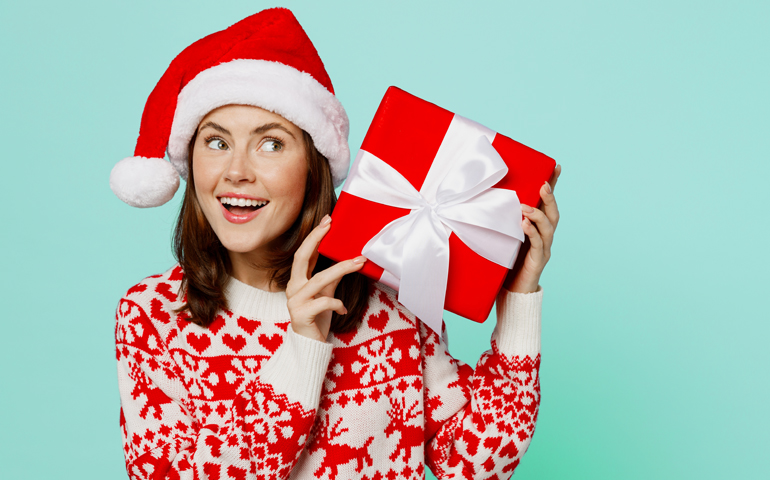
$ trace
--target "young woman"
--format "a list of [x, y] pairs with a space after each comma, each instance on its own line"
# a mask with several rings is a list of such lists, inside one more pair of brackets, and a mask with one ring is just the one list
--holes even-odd
[[[423, 478], [426, 464], [438, 478], [504, 478], [510, 476], [530, 442], [539, 406], [540, 314], [542, 291], [537, 284], [547, 261], [558, 214], [552, 190], [561, 168], [541, 190], [543, 210], [523, 206], [523, 229], [532, 244], [521, 267], [507, 279], [497, 301], [497, 323], [490, 349], [473, 369], [448, 355], [446, 335], [436, 335], [396, 301], [396, 292], [357, 273], [367, 260], [361, 256], [332, 265], [317, 253], [317, 245], [331, 227], [330, 215], [335, 202], [334, 187], [342, 183], [349, 165], [348, 120], [314, 47], [288, 9], [265, 10], [191, 45], [174, 60], [147, 101], [135, 155], [117, 164], [111, 176], [111, 187], [126, 203], [142, 207], [160, 205], [172, 197], [180, 174], [188, 180], [175, 234], [177, 265], [130, 288], [117, 308], [116, 340], [124, 448], [128, 473], [131, 479], [360, 478]], [[162, 160], [167, 148], [171, 163]]]

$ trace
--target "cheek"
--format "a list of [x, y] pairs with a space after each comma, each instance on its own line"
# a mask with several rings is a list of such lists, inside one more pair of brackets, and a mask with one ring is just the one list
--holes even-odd
[[301, 209], [304, 202], [307, 176], [307, 169], [304, 168], [297, 172], [293, 180], [292, 191], [291, 196], [293, 200], [294, 207], [298, 214]]
[[301, 209], [304, 199], [307, 175], [307, 167], [303, 159], [301, 164], [293, 166], [290, 168], [282, 169], [273, 179], [272, 185], [274, 194], [283, 198], [287, 206], [293, 210], [297, 210]]
[[217, 183], [219, 177], [218, 173], [211, 163], [198, 158], [197, 162], [194, 156], [192, 168], [194, 181], [194, 186], [195, 190], [198, 195], [213, 191]]

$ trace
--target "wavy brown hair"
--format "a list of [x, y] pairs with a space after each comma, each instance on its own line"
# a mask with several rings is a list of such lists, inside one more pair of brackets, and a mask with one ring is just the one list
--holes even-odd
[[[191, 140], [188, 152], [188, 177], [184, 197], [174, 233], [173, 243], [175, 255], [184, 272], [180, 291], [186, 302], [176, 311], [186, 313], [190, 321], [207, 328], [213, 321], [218, 310], [228, 308], [224, 291], [231, 269], [229, 255], [205, 217], [195, 193], [192, 163], [193, 146], [197, 136], [197, 132]], [[261, 266], [270, 270], [271, 283], [284, 290], [290, 278], [294, 255], [304, 239], [326, 214], [331, 214], [337, 200], [328, 161], [315, 147], [311, 136], [303, 130], [303, 142], [307, 153], [308, 171], [303, 206], [295, 222], [278, 240], [270, 256], [269, 264]], [[344, 316], [333, 311], [330, 330], [334, 332], [344, 332], [353, 329], [360, 321], [366, 309], [371, 281], [357, 272], [343, 276], [334, 295], [341, 300], [349, 312]], [[320, 255], [313, 273], [329, 267], [334, 262]]]

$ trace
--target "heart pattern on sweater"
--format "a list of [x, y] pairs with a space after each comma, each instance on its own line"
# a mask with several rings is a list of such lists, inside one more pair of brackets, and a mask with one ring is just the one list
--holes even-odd
[[246, 339], [241, 335], [237, 335], [233, 336], [229, 334], [223, 334], [222, 339], [223, 343], [236, 353], [243, 349], [246, 345]]
[[381, 310], [377, 315], [371, 314], [367, 319], [369, 327], [380, 332], [383, 332], [388, 321], [388, 312], [385, 310]]
[[357, 329], [351, 329], [350, 331], [344, 332], [336, 332], [332, 334], [345, 344], [349, 345], [358, 333]]
[[257, 320], [251, 320], [241, 316], [237, 319], [237, 323], [240, 328], [250, 335], [252, 335], [254, 332], [262, 324]]
[[201, 354], [211, 345], [211, 341], [208, 335], [206, 334], [197, 335], [193, 332], [189, 332], [186, 338], [188, 344], [196, 351]]
[[246, 480], [246, 470], [236, 467], [232, 465], [228, 465], [227, 472], [230, 477], [236, 480]]
[[181, 267], [177, 265], [172, 271], [169, 276], [168, 279], [170, 281], [181, 281], [183, 278], [183, 271]]
[[171, 286], [167, 283], [162, 282], [157, 284], [155, 291], [161, 295], [166, 299], [171, 302], [176, 302], [177, 296], [171, 292]]
[[151, 303], [150, 314], [152, 318], [157, 320], [165, 324], [169, 322], [170, 318], [169, 313], [164, 310], [163, 305], [157, 298], [152, 298]]
[[147, 288], [147, 284], [144, 284], [140, 283], [132, 287], [127, 291], [126, 296], [130, 296], [131, 294], [144, 292]]
[[266, 348], [272, 353], [274, 353], [282, 343], [281, 335], [276, 333], [276, 334], [269, 335], [263, 334], [259, 335], [259, 343]]
[[208, 326], [209, 330], [212, 334], [217, 335], [220, 329], [224, 327], [226, 322], [225, 318], [221, 315], [217, 315], [214, 321]]

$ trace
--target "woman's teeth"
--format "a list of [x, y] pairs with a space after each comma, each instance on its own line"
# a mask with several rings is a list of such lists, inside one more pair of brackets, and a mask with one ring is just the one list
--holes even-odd
[[250, 214], [266, 205], [269, 201], [262, 201], [251, 199], [228, 197], [220, 197], [220, 201], [226, 210], [227, 209], [232, 214], [241, 216]]
[[267, 201], [261, 201], [250, 199], [230, 197], [220, 197], [220, 201], [223, 205], [227, 205], [243, 207], [261, 207], [267, 204]]

